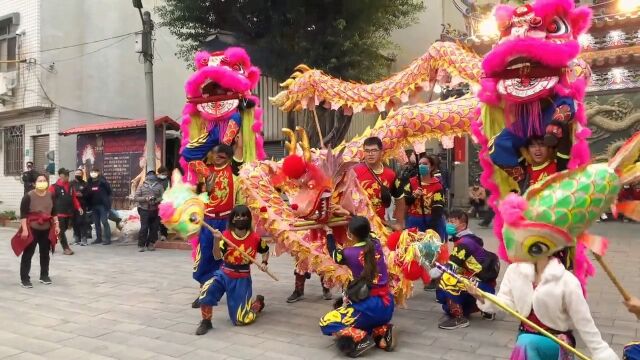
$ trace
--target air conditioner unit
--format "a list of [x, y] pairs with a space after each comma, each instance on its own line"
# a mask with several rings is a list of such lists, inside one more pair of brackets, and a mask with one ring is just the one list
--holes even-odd
[[13, 89], [17, 87], [18, 81], [18, 75], [17, 71], [10, 72], [0, 73], [0, 96], [13, 96]]

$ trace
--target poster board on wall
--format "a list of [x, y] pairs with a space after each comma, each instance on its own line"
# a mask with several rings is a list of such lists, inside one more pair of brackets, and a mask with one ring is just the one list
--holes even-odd
[[[145, 176], [145, 168], [146, 134], [145, 129], [133, 129], [124, 131], [84, 134], [78, 134], [77, 139], [77, 166], [83, 165], [87, 169], [100, 168], [105, 178], [111, 185], [114, 199], [114, 203], [121, 203], [136, 190], [132, 187], [132, 181], [136, 180], [137, 184]], [[164, 144], [162, 132], [156, 129], [156, 163], [158, 168], [163, 162], [162, 156]], [[88, 176], [87, 171], [84, 176]]]

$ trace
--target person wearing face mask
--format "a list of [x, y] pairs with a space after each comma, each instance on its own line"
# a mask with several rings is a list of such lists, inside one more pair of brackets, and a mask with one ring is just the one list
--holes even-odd
[[73, 215], [73, 233], [75, 245], [87, 246], [87, 232], [91, 232], [87, 211], [87, 184], [84, 180], [84, 171], [80, 168], [75, 171], [73, 180], [71, 180], [70, 185], [72, 189], [75, 200], [79, 205], [79, 209], [76, 209]]
[[34, 166], [33, 162], [30, 161], [26, 163], [26, 171], [22, 173], [21, 179], [24, 186], [24, 194], [26, 195], [27, 193], [35, 188], [36, 176], [37, 178], [38, 173], [34, 170]]
[[157, 240], [159, 229], [160, 219], [158, 213], [158, 205], [160, 204], [164, 190], [162, 185], [158, 180], [154, 171], [148, 171], [142, 185], [137, 188], [134, 199], [138, 204], [138, 210], [141, 225], [138, 242], [138, 251], [143, 252], [146, 250], [151, 251], [155, 251], [155, 243]]
[[[269, 248], [265, 241], [252, 230], [252, 216], [248, 207], [244, 205], [238, 205], [233, 208], [229, 216], [228, 229], [223, 232], [214, 229], [213, 237], [215, 241], [213, 250], [214, 258], [222, 260], [222, 266], [214, 273], [213, 277], [203, 284], [199, 298], [202, 320], [196, 331], [196, 335], [202, 335], [212, 329], [212, 318], [213, 306], [217, 306], [222, 297], [226, 292], [228, 312], [231, 322], [236, 326], [252, 324], [265, 306], [264, 297], [258, 294], [252, 302], [252, 281], [250, 268], [251, 262], [243, 257], [237, 250], [229, 246], [226, 241], [230, 242], [242, 249], [251, 257], [255, 257], [257, 253], [262, 254], [261, 270], [265, 270], [268, 264], [269, 254]], [[206, 228], [201, 231], [208, 231]]]
[[74, 213], [77, 212], [83, 214], [83, 210], [74, 193], [74, 189], [69, 182], [69, 171], [61, 167], [58, 172], [59, 177], [56, 183], [49, 187], [49, 191], [53, 197], [55, 211], [59, 220], [60, 230], [60, 243], [64, 250], [64, 255], [73, 255], [74, 253], [69, 246], [66, 235], [66, 231], [70, 228]]
[[[157, 177], [158, 181], [161, 185], [163, 187], [163, 191], [165, 191], [169, 188], [170, 182], [169, 176], [169, 172], [167, 168], [162, 165], [158, 170]], [[163, 225], [165, 224], [160, 223], [160, 241], [166, 241], [168, 236], [168, 229]]]
[[[110, 185], [105, 178], [101, 176], [99, 168], [93, 168], [90, 173], [90, 178], [87, 187], [87, 203], [93, 215], [93, 220], [96, 233], [96, 240], [91, 244], [96, 244], [111, 245], [111, 230], [108, 221], [109, 211], [110, 213], [112, 191]], [[104, 243], [103, 240], [103, 226], [104, 228]]]
[[[460, 210], [453, 210], [448, 217], [447, 231], [455, 245], [450, 254], [447, 266], [454, 272], [462, 276], [479, 280], [478, 287], [484, 291], [494, 294], [499, 270], [499, 261], [497, 256], [484, 248], [483, 240], [468, 229], [468, 217], [466, 213]], [[445, 272], [440, 279], [439, 285], [436, 291], [436, 299], [441, 304], [447, 318], [439, 323], [439, 328], [448, 330], [452, 330], [469, 326], [469, 316], [473, 313], [478, 311], [475, 299], [467, 293], [464, 285]], [[496, 315], [488, 313], [482, 313], [483, 319], [494, 320]]]
[[49, 276], [49, 266], [50, 258], [49, 251], [53, 252], [60, 232], [58, 219], [55, 213], [54, 203], [52, 194], [48, 192], [49, 184], [48, 179], [44, 174], [36, 175], [35, 189], [28, 192], [21, 200], [20, 211], [21, 227], [11, 241], [11, 245], [16, 256], [22, 255], [20, 266], [21, 287], [32, 288], [33, 286], [30, 280], [31, 261], [37, 245], [39, 247], [40, 257], [40, 282], [49, 286], [52, 282]]
[[419, 175], [410, 179], [404, 190], [405, 194], [406, 202], [409, 206], [406, 224], [406, 228], [415, 228], [423, 232], [429, 229], [435, 230], [444, 242], [447, 239], [443, 214], [445, 202], [444, 197], [444, 190], [441, 183], [433, 174], [435, 171], [433, 158], [429, 156], [423, 156], [419, 161], [418, 169]]
[[471, 207], [469, 214], [477, 218], [479, 218], [481, 214], [481, 209], [485, 206], [487, 197], [485, 189], [482, 187], [480, 185], [479, 179], [476, 179], [472, 186], [468, 190], [469, 200]]
[[331, 228], [326, 227], [327, 237], [327, 250], [337, 264], [346, 265], [351, 271], [354, 279], [347, 287], [344, 298], [340, 300], [334, 305], [335, 309], [322, 317], [319, 324], [323, 334], [329, 336], [335, 336], [339, 350], [349, 357], [358, 357], [373, 347], [377, 347], [386, 351], [393, 351], [395, 346], [394, 327], [390, 322], [393, 316], [394, 308], [394, 300], [389, 285], [389, 277], [383, 248], [379, 240], [373, 237], [371, 231], [371, 226], [367, 217], [355, 216], [348, 222], [348, 237], [353, 240], [353, 246], [340, 249], [336, 245]]

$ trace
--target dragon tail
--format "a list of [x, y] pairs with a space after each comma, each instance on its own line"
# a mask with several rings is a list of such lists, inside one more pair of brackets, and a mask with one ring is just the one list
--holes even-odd
[[[620, 178], [621, 184], [624, 185], [635, 183], [640, 180], [640, 163], [638, 159], [640, 155], [640, 131], [637, 132], [622, 145], [618, 151], [609, 161], [609, 166], [614, 169]], [[631, 200], [627, 201], [622, 201], [614, 205], [614, 213], [621, 213], [627, 217], [636, 221], [640, 221], [640, 201], [636, 200]]]

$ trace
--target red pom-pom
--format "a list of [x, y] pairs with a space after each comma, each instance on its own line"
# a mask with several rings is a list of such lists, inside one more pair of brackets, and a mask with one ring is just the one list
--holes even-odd
[[306, 170], [306, 163], [302, 157], [295, 155], [290, 155], [285, 158], [283, 162], [282, 169], [286, 176], [291, 177], [289, 178], [297, 179], [301, 177], [305, 174]]
[[414, 281], [420, 278], [423, 272], [423, 268], [421, 266], [417, 261], [413, 260], [411, 262], [407, 263], [402, 266], [402, 271], [403, 273], [405, 278], [411, 281]]
[[298, 210], [298, 204], [294, 204], [296, 203], [290, 205], [291, 209], [295, 211], [296, 210]]
[[264, 213], [267, 212], [267, 208], [266, 206], [262, 206], [260, 209], [260, 212]]
[[387, 246], [391, 251], [395, 251], [398, 243], [402, 234], [402, 231], [395, 231], [389, 235], [387, 239]]

